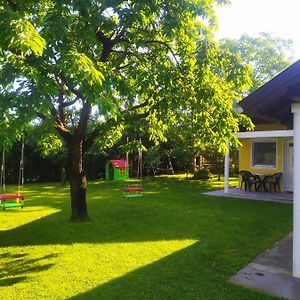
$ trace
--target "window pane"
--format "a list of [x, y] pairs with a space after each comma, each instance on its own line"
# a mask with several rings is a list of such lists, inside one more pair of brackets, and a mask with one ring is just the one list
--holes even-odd
[[259, 165], [276, 166], [276, 142], [254, 142], [253, 145], [253, 165]]

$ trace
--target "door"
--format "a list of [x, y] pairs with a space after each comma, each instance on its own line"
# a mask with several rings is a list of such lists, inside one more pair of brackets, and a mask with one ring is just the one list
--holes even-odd
[[112, 164], [110, 162], [108, 172], [109, 176], [109, 180], [114, 180], [115, 179], [114, 176], [114, 168]]
[[285, 159], [284, 168], [283, 181], [283, 185], [284, 191], [291, 192], [293, 191], [293, 165], [294, 153], [293, 140], [286, 140], [285, 145]]

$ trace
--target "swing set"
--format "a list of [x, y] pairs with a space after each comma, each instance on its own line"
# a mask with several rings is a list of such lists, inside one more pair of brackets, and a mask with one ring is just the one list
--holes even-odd
[[[123, 194], [125, 198], [135, 198], [142, 197], [143, 195], [142, 178], [142, 150], [140, 146], [138, 153], [138, 164], [137, 175], [137, 179], [134, 179], [124, 180], [124, 183]], [[126, 159], [128, 162], [128, 155], [126, 155]]]
[[4, 142], [3, 144], [3, 148], [2, 159], [0, 179], [2, 190], [2, 194], [0, 194], [0, 207], [4, 210], [6, 210], [6, 208], [10, 208], [21, 207], [23, 210], [24, 200], [24, 196], [20, 191], [24, 184], [24, 138], [22, 138], [21, 155], [19, 167], [18, 189], [18, 193], [6, 193], [6, 174], [5, 165], [6, 165], [5, 161], [6, 147]]

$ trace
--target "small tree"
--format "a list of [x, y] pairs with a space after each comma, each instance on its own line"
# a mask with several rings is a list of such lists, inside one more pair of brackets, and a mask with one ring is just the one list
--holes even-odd
[[66, 182], [66, 167], [65, 163], [66, 157], [66, 153], [65, 148], [63, 142], [59, 137], [56, 131], [53, 130], [52, 126], [46, 124], [30, 126], [27, 130], [26, 138], [27, 142], [37, 154], [44, 158], [50, 159], [56, 162], [60, 170], [61, 179], [61, 183], [64, 185]]

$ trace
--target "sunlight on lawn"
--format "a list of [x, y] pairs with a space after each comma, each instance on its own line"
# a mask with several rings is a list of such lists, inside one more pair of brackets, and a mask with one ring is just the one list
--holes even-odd
[[119, 243], [94, 244], [82, 243], [76, 243], [68, 246], [62, 245], [42, 246], [10, 247], [2, 248], [0, 254], [1, 261], [0, 278], [0, 295], [5, 295], [5, 299], [64, 299], [84, 293], [135, 270], [159, 260], [191, 245], [195, 243], [195, 240], [173, 240], [173, 241]]
[[[193, 178], [192, 174], [177, 174], [173, 175], [162, 175], [155, 177], [158, 178], [169, 180], [181, 180], [179, 181], [190, 180], [196, 183], [197, 184], [201, 184], [201, 186], [205, 188], [216, 189], [220, 189], [224, 188], [224, 177], [221, 176], [220, 180], [218, 180], [218, 176], [214, 175], [211, 179], [207, 180], [193, 180]], [[234, 187], [238, 186], [239, 182], [239, 181], [237, 177], [230, 177], [229, 179], [229, 183], [230, 187]]]
[[26, 202], [23, 209], [19, 208], [14, 208], [6, 209], [6, 211], [0, 211], [0, 232], [10, 230], [35, 221], [43, 218], [60, 211], [59, 209], [51, 208], [52, 207], [38, 206], [32, 207], [26, 206]]
[[[202, 187], [212, 189], [223, 189], [224, 187], [224, 181], [222, 177], [220, 181], [217, 180], [217, 178], [213, 178], [212, 180], [208, 181], [202, 181]], [[229, 182], [229, 186], [232, 187], [234, 187], [238, 186], [239, 183], [237, 178], [230, 178]]]
[[[207, 181], [170, 177], [145, 179], [143, 183], [145, 190], [144, 197], [137, 199], [124, 199], [121, 182], [90, 181], [88, 189], [88, 204], [91, 221], [84, 223], [69, 223], [70, 203], [68, 187], [57, 184], [29, 184], [24, 188], [25, 202], [24, 209], [17, 208], [0, 211], [0, 298], [5, 300], [14, 299], [67, 299], [72, 300], [99, 299], [222, 299], [227, 300], [238, 299], [270, 299], [263, 296], [258, 298], [256, 293], [228, 284], [228, 278], [267, 247], [290, 231], [292, 222], [292, 208], [284, 204], [265, 203], [202, 195], [203, 192], [223, 188], [223, 181], [219, 181], [215, 178]], [[232, 177], [230, 185], [235, 187], [238, 181]]]

